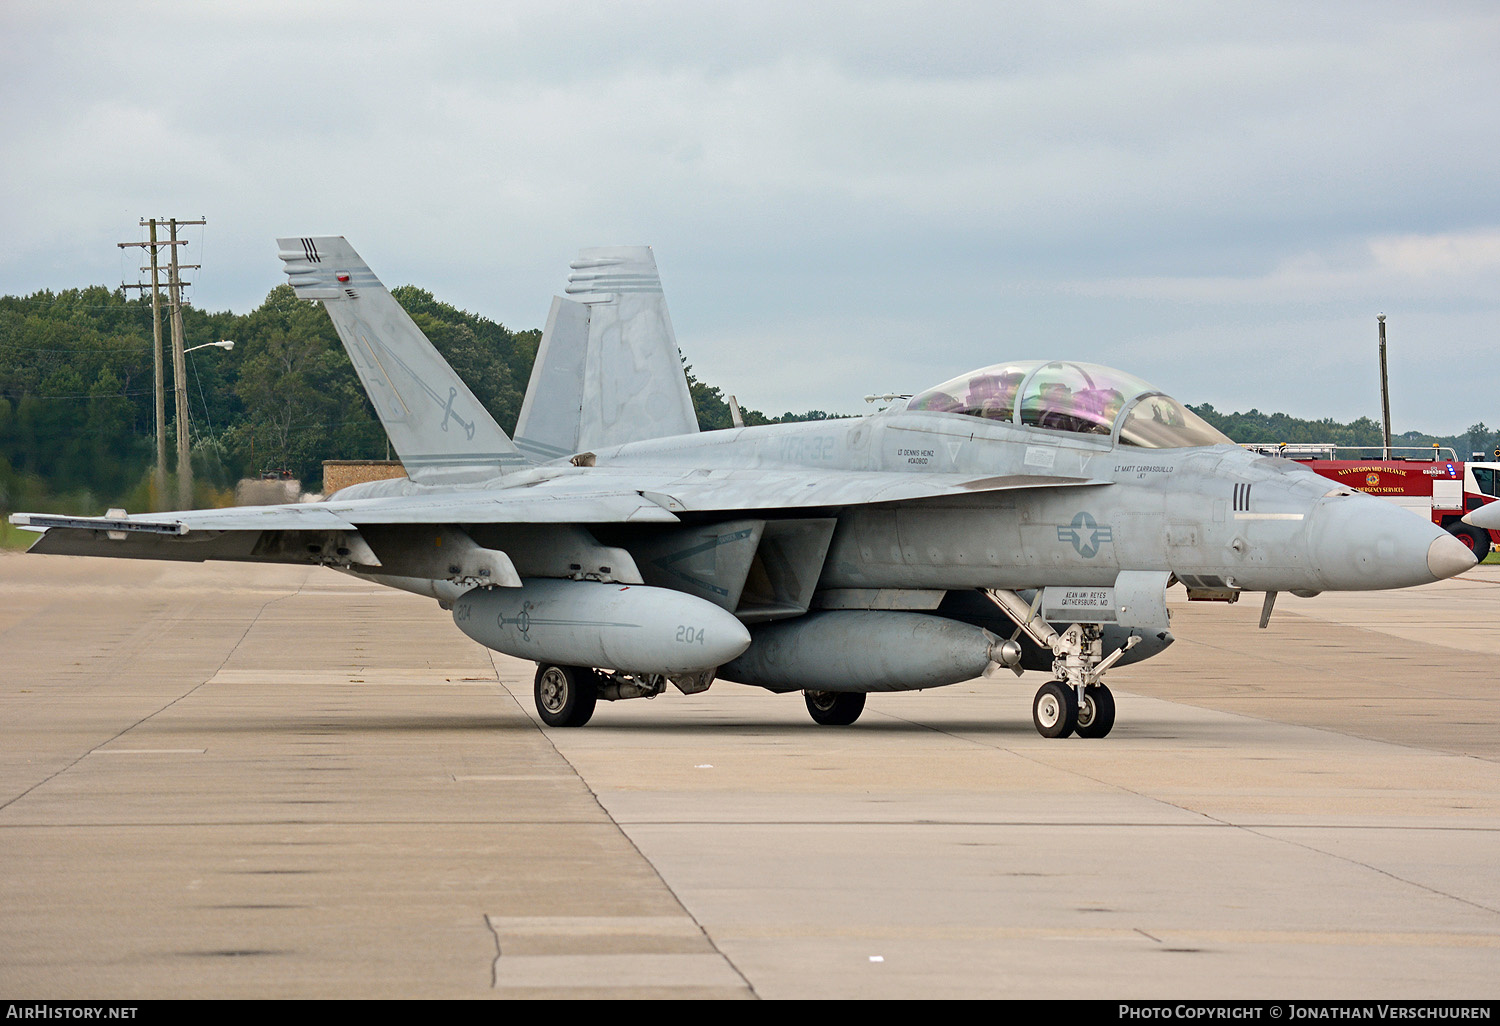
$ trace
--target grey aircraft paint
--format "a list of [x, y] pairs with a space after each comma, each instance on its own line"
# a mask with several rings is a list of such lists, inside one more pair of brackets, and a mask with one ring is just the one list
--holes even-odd
[[1171, 643], [1164, 589], [1176, 579], [1194, 596], [1231, 601], [1244, 592], [1264, 592], [1263, 627], [1278, 593], [1396, 588], [1432, 583], [1473, 565], [1468, 548], [1429, 522], [1286, 461], [1241, 450], [1165, 394], [1118, 370], [1068, 361], [1002, 363], [953, 379], [870, 417], [698, 433], [651, 252], [638, 246], [583, 251], [567, 298], [556, 301], [521, 415], [522, 447], [514, 446], [343, 238], [280, 239], [280, 254], [298, 296], [323, 301], [410, 477], [353, 486], [320, 503], [96, 518], [16, 514], [11, 522], [45, 532], [31, 548], [38, 553], [316, 563], [436, 599], [483, 645], [538, 661], [537, 708], [551, 726], [581, 726], [597, 701], [706, 689], [715, 674], [776, 691], [803, 690], [818, 722], [845, 725], [858, 716], [867, 691], [921, 688], [1036, 668], [1052, 674], [1034, 699], [1034, 722], [1044, 735], [1102, 737], [1114, 724], [1114, 702], [1101, 678], [1111, 666], [1153, 656]]

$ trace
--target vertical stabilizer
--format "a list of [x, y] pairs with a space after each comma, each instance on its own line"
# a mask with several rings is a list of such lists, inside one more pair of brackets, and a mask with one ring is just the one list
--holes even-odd
[[346, 240], [340, 236], [278, 239], [279, 253], [297, 297], [322, 301], [392, 444], [413, 481], [468, 480], [494, 476], [510, 466], [529, 463]]
[[586, 450], [648, 439], [697, 433], [697, 420], [652, 252], [649, 247], [586, 248], [572, 264], [565, 297], [554, 298], [518, 422], [516, 443], [522, 451], [541, 459], [553, 459]]

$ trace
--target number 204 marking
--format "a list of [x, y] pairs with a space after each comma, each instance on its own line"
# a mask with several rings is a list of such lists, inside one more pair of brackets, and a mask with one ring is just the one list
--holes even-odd
[[676, 641], [680, 643], [689, 644], [695, 643], [700, 645], [704, 644], [704, 632], [702, 628], [696, 628], [686, 625], [678, 625], [676, 635]]

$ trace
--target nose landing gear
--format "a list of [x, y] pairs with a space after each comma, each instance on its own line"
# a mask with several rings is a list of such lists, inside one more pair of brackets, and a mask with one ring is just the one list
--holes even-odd
[[1101, 678], [1126, 652], [1142, 639], [1133, 634], [1125, 645], [1106, 657], [1102, 655], [1103, 628], [1098, 624], [1074, 623], [1060, 633], [1039, 614], [1040, 594], [1036, 603], [1029, 604], [1013, 591], [990, 590], [985, 593], [998, 606], [1037, 644], [1053, 653], [1053, 672], [1060, 678], [1042, 685], [1033, 700], [1033, 724], [1042, 736], [1050, 738], [1066, 737], [1072, 734], [1087, 738], [1102, 738], [1110, 732], [1115, 722], [1115, 704], [1112, 694]]

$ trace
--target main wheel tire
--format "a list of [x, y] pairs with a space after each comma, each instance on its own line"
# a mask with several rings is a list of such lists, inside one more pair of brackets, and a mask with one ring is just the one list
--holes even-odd
[[1455, 537], [1472, 551], [1478, 561], [1482, 562], [1489, 553], [1491, 546], [1490, 536], [1487, 531], [1456, 521], [1446, 528]]
[[1086, 738], [1103, 738], [1110, 732], [1115, 722], [1116, 714], [1115, 703], [1111, 692], [1104, 684], [1086, 687], [1083, 701], [1079, 705], [1077, 722], [1074, 730], [1078, 736]]
[[1074, 732], [1078, 719], [1078, 703], [1075, 689], [1059, 681], [1051, 681], [1041, 686], [1036, 694], [1033, 704], [1033, 720], [1035, 728], [1043, 737], [1054, 738], [1066, 737]]
[[866, 703], [866, 694], [861, 692], [832, 692], [808, 690], [804, 692], [805, 701], [810, 714], [817, 723], [824, 725], [842, 726], [854, 723], [860, 715]]
[[581, 727], [589, 721], [595, 709], [597, 701], [597, 676], [591, 668], [539, 664], [535, 679], [534, 694], [537, 711], [545, 724], [552, 727]]

